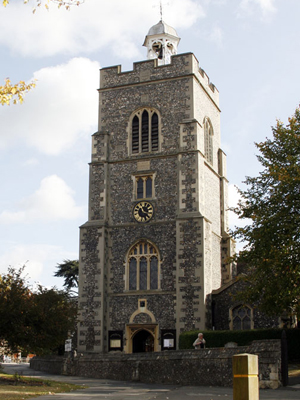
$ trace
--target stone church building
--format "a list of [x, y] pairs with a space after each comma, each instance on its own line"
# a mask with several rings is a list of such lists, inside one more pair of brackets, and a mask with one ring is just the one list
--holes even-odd
[[219, 93], [199, 64], [193, 53], [176, 54], [180, 39], [175, 30], [161, 20], [149, 30], [144, 42], [148, 60], [134, 63], [132, 71], [122, 72], [120, 65], [101, 69], [100, 75], [98, 131], [92, 136], [92, 155], [90, 168], [88, 221], [80, 227], [80, 251], [78, 352], [102, 353], [118, 350], [127, 353], [178, 348], [178, 339], [181, 332], [194, 329], [203, 330], [212, 328], [212, 293], [232, 280], [232, 266], [225, 261], [234, 251], [233, 240], [228, 236], [226, 157], [221, 148]]

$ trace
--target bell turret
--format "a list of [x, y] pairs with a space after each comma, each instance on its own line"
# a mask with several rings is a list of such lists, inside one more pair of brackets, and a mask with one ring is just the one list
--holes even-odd
[[157, 24], [151, 27], [145, 39], [143, 46], [147, 47], [147, 59], [158, 59], [158, 64], [161, 65], [169, 64], [171, 61], [171, 56], [177, 53], [177, 47], [180, 40], [175, 29], [168, 25], [161, 19]]

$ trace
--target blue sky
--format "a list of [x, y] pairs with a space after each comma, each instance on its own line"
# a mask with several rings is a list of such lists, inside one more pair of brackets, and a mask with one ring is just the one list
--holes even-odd
[[[79, 228], [87, 219], [88, 185], [88, 164], [90, 160], [91, 136], [97, 129], [97, 90], [99, 86], [99, 67], [121, 64], [123, 70], [131, 70], [133, 62], [146, 59], [146, 50], [142, 45], [149, 28], [158, 22], [160, 17], [158, 0], [112, 0], [108, 2], [99, 0], [85, 0], [84, 4], [67, 11], [52, 4], [48, 12], [42, 7], [33, 15], [32, 9], [37, 1], [31, 0], [25, 6], [21, 0], [10, 0], [10, 6], [0, 8], [0, 82], [9, 77], [12, 82], [37, 80], [37, 87], [27, 95], [23, 104], [0, 107], [0, 155], [1, 171], [0, 224], [0, 273], [6, 272], [9, 266], [19, 267], [26, 263], [26, 271], [32, 280], [46, 286], [61, 286], [62, 280], [53, 277], [56, 265], [66, 259], [78, 259]], [[256, 159], [257, 150], [253, 144], [271, 136], [271, 126], [275, 126], [277, 118], [285, 122], [299, 104], [300, 96], [299, 66], [300, 62], [300, 4], [299, 0], [168, 0], [163, 3], [163, 20], [176, 29], [181, 38], [178, 53], [193, 52], [220, 93], [222, 148], [227, 155], [231, 205], [237, 200], [234, 185], [241, 186], [246, 175], [253, 176], [258, 174], [260, 166]], [[232, 217], [231, 226], [236, 222]]]

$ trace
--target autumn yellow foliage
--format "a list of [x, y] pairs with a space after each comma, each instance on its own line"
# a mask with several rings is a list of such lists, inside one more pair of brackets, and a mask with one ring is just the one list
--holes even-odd
[[[69, 9], [71, 5], [76, 5], [78, 6], [86, 0], [65, 0], [67, 1], [59, 0], [46, 0], [44, 5], [47, 10], [50, 7], [47, 5], [51, 2], [57, 4], [59, 8], [62, 6], [63, 6], [67, 9]], [[41, 7], [43, 3], [42, 0], [36, 0], [36, 7]], [[2, 0], [3, 6], [5, 7], [9, 4], [9, 0]], [[29, 2], [29, 0], [24, 0], [24, 4], [30, 3]], [[33, 11], [34, 13], [36, 10], [36, 8], [34, 8]]]
[[23, 81], [18, 82], [20, 83], [15, 84], [11, 84], [11, 81], [7, 78], [5, 82], [4, 86], [0, 86], [0, 101], [1, 105], [8, 105], [12, 102], [14, 104], [23, 102], [23, 98], [24, 94], [30, 90], [31, 88], [35, 87], [36, 83], [34, 82], [27, 84]]

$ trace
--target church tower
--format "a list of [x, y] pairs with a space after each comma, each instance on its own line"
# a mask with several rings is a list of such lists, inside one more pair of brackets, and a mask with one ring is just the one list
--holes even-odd
[[180, 40], [175, 30], [161, 20], [150, 29], [145, 39], [148, 60], [135, 63], [132, 71], [122, 72], [121, 66], [103, 68], [100, 72], [99, 107], [99, 126], [92, 138], [92, 157], [90, 165], [89, 200], [89, 219], [80, 229], [80, 254], [78, 351], [99, 353], [119, 350], [125, 353], [177, 349], [180, 332], [195, 329], [203, 330], [211, 327], [211, 292], [231, 278], [231, 271], [225, 260], [231, 253], [231, 240], [227, 232], [227, 194], [226, 157], [220, 146], [220, 121], [219, 94], [192, 53], [177, 54], [177, 47]]

